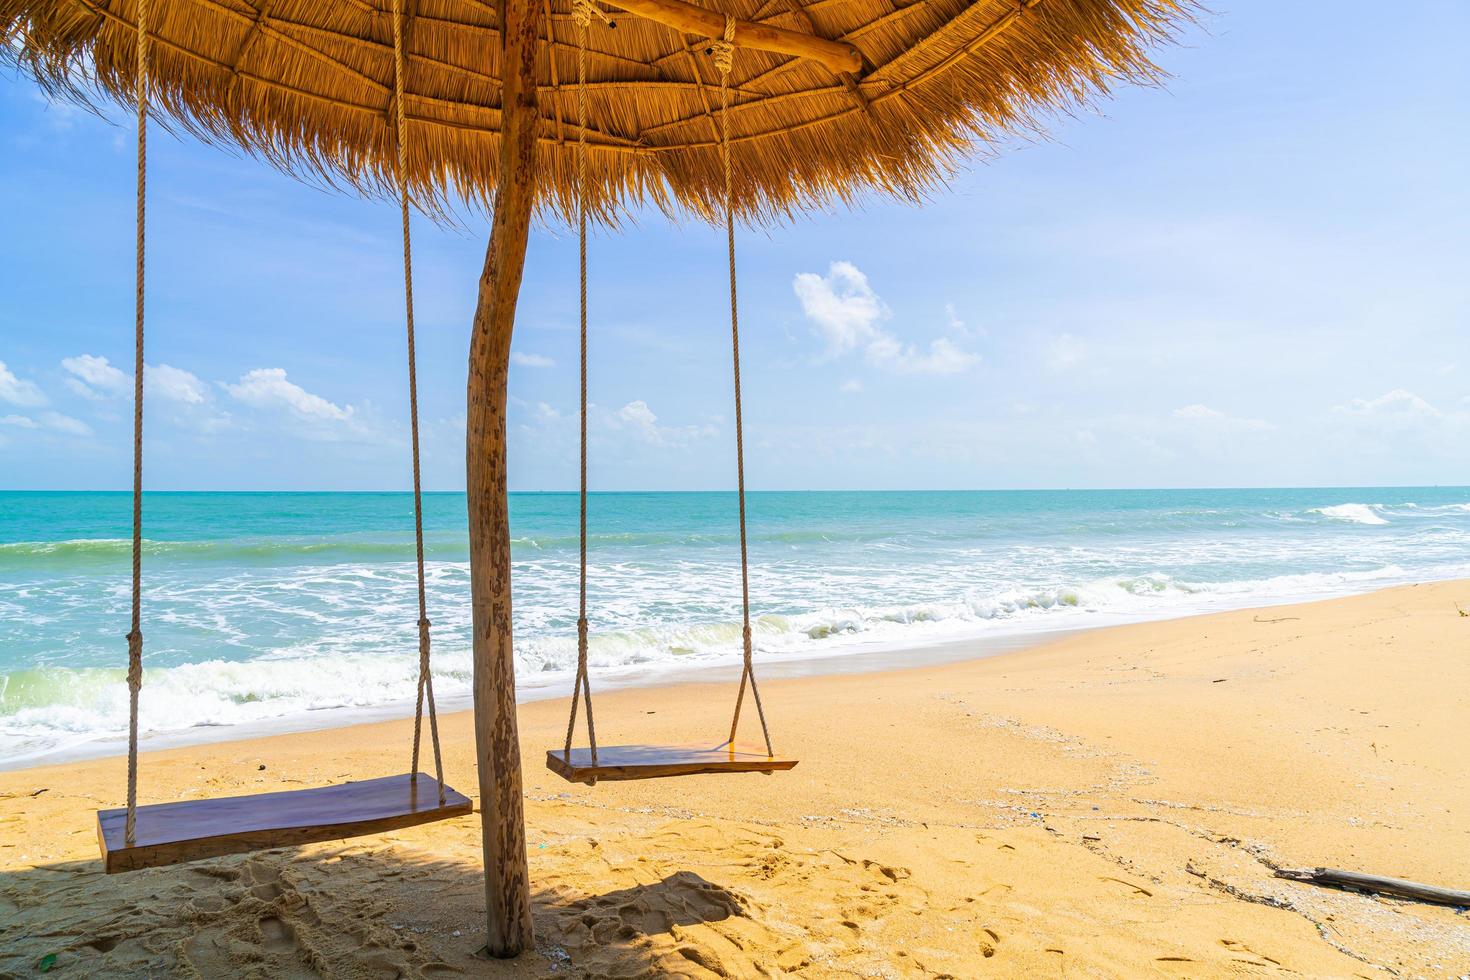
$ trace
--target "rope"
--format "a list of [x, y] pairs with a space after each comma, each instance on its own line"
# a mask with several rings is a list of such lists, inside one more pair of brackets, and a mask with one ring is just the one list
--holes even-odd
[[405, 62], [402, 0], [395, 0], [393, 24], [394, 42], [394, 96], [397, 154], [396, 172], [400, 204], [406, 313], [407, 351], [411, 429], [416, 551], [419, 646], [419, 669], [410, 782], [416, 785], [419, 767], [424, 703], [428, 704], [431, 739], [440, 806], [446, 802], [441, 749], [430, 662], [430, 621], [427, 616], [421, 483], [419, 424], [417, 400], [416, 359], [410, 227], [410, 208], [407, 169], [407, 132], [404, 108]]
[[712, 56], [721, 77], [721, 99], [720, 132], [724, 182], [724, 204], [727, 245], [734, 386], [734, 401], [741, 559], [743, 667], [730, 733], [730, 744], [735, 742], [747, 680], [757, 709], [768, 755], [774, 755], [770, 736], [754, 673], [752, 632], [750, 612], [743, 447], [743, 434], [736, 262], [733, 213], [734, 207], [733, 179], [729, 137], [729, 77], [733, 66], [736, 19], [727, 14], [723, 41], [714, 41]]
[[135, 324], [131, 593], [131, 627], [127, 637], [129, 660], [127, 674], [130, 701], [125, 842], [130, 847], [135, 841], [137, 796], [139, 696], [142, 682], [141, 582], [142, 519], [142, 455], [143, 443], [145, 247], [146, 149], [149, 61], [148, 0], [139, 0], [137, 16], [135, 98], [137, 105], [136, 241], [135, 264]]
[[588, 667], [587, 564], [587, 446], [588, 424], [587, 233], [587, 149], [586, 144], [587, 112], [585, 86], [586, 80], [586, 48], [589, 25], [596, 11], [595, 0], [573, 0], [572, 15], [578, 27], [577, 57], [578, 170], [579, 275], [580, 297], [580, 471], [579, 528], [580, 543], [578, 645], [578, 658], [563, 757], [569, 762], [578, 709], [579, 694], [585, 702], [591, 764], [596, 767], [598, 757]]

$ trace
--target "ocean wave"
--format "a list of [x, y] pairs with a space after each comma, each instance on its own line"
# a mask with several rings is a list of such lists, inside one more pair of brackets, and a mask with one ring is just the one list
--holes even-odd
[[1342, 504], [1313, 509], [1309, 512], [1333, 519], [1346, 522], [1367, 525], [1384, 525], [1391, 523], [1378, 513], [1382, 505], [1355, 503]]
[[1392, 515], [1418, 517], [1437, 517], [1470, 514], [1470, 502], [1435, 505], [1422, 505], [1410, 502], [1391, 505], [1374, 505], [1385, 513]]
[[[1001, 632], [1047, 630], [1170, 616], [1231, 606], [1346, 592], [1405, 579], [1406, 573], [1396, 565], [1358, 571], [1299, 574], [1217, 583], [1183, 581], [1157, 573], [961, 594], [944, 601], [832, 607], [795, 614], [758, 616], [752, 624], [758, 655], [764, 659], [791, 659], [844, 654], [856, 644], [885, 643], [911, 647]], [[140, 725], [145, 736], [207, 727], [253, 725], [330, 709], [362, 709], [410, 703], [415, 694], [417, 661], [400, 632], [378, 638], [360, 637], [353, 651], [328, 643], [297, 643], [245, 660], [218, 659], [145, 669]], [[125, 732], [128, 698], [121, 668], [51, 666], [22, 669], [0, 677], [0, 747], [16, 757], [92, 741], [120, 738]], [[683, 668], [737, 663], [741, 654], [741, 623], [736, 619], [692, 624], [664, 624], [594, 633], [590, 648], [591, 667], [606, 678], [669, 674]], [[523, 694], [556, 693], [568, 684], [577, 658], [574, 634], [518, 636], [514, 661]], [[462, 633], [444, 630], [435, 649], [435, 687], [445, 701], [468, 697], [472, 676], [471, 654]], [[1447, 576], [1470, 571], [1460, 566], [1440, 570]]]
[[[343, 558], [412, 558], [414, 538], [408, 534], [397, 540], [354, 540], [342, 538], [258, 539], [142, 540], [144, 556], [231, 562], [242, 560], [278, 558], [288, 560], [304, 557]], [[114, 562], [126, 560], [131, 553], [132, 541], [125, 538], [80, 538], [57, 541], [29, 541], [0, 543], [0, 568], [7, 564], [33, 563], [38, 559], [49, 559], [55, 562]], [[429, 550], [435, 550], [433, 543], [425, 542]]]
[[[415, 549], [411, 530], [398, 535], [357, 538], [344, 535], [289, 538], [164, 540], [145, 538], [142, 543], [144, 557], [164, 558], [176, 562], [261, 563], [410, 560]], [[36, 567], [39, 561], [52, 568], [122, 563], [130, 557], [132, 544], [129, 538], [79, 538], [55, 541], [27, 541], [0, 543], [0, 568], [23, 566]], [[609, 532], [588, 534], [591, 549], [677, 550], [688, 548], [735, 549], [739, 544], [738, 530], [726, 532]], [[795, 529], [753, 533], [748, 537], [752, 544], [790, 545], [844, 543], [877, 543], [894, 536], [892, 531], [861, 532]], [[521, 536], [512, 539], [513, 552], [575, 554], [581, 545], [577, 534]], [[426, 556], [438, 560], [467, 560], [468, 554], [467, 534], [440, 532], [425, 535]]]
[[[1391, 503], [1358, 503], [1354, 502], [1311, 509], [1307, 513], [1343, 522], [1367, 525], [1383, 525], [1391, 523], [1391, 519], [1453, 518], [1470, 514], [1470, 502], [1425, 505], [1412, 502]], [[1291, 515], [1277, 513], [1270, 515], [1283, 520], [1293, 520]]]

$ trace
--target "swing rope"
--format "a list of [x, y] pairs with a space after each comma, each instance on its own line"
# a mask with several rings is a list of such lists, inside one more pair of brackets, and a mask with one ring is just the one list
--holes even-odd
[[[149, 0], [139, 0], [136, 36], [137, 73], [135, 79], [137, 130], [134, 395], [131, 584], [131, 627], [127, 637], [128, 650], [129, 726], [127, 762], [127, 801], [124, 837], [127, 847], [136, 844], [139, 702], [142, 679], [143, 639], [141, 625], [142, 477], [145, 330], [144, 307], [145, 288], [146, 142], [150, 67]], [[404, 63], [402, 28], [402, 0], [395, 0], [394, 29], [397, 172], [403, 242], [412, 446], [419, 617], [419, 678], [413, 749], [412, 782], [416, 783], [420, 752], [423, 706], [427, 699], [440, 806], [446, 803], [440, 742], [430, 666], [430, 624], [426, 610], [419, 439], [406, 154], [406, 123], [403, 105]]]
[[[572, 0], [572, 13], [578, 28], [578, 181], [581, 360], [581, 431], [580, 546], [578, 657], [563, 756], [569, 764], [580, 699], [585, 702], [592, 767], [598, 764], [588, 665], [587, 570], [587, 197], [586, 100], [585, 96], [587, 31], [593, 16], [597, 14], [596, 0]], [[724, 185], [724, 211], [728, 262], [734, 393], [741, 564], [743, 663], [740, 684], [728, 743], [734, 745], [747, 683], [756, 706], [768, 755], [775, 756], [754, 673], [748, 571], [737, 284], [735, 253], [733, 172], [729, 138], [729, 76], [733, 66], [735, 19], [727, 15], [723, 40], [712, 41], [713, 60], [721, 75], [720, 137]]]
[[410, 781], [416, 785], [419, 768], [423, 711], [427, 699], [430, 732], [440, 806], [446, 801], [441, 750], [430, 662], [430, 621], [427, 616], [421, 484], [419, 422], [417, 399], [416, 359], [410, 226], [410, 203], [407, 170], [407, 132], [404, 106], [405, 68], [403, 2], [395, 0], [393, 19], [394, 61], [394, 95], [397, 160], [396, 172], [401, 216], [405, 297], [416, 550], [419, 650], [419, 668]]
[[149, 48], [148, 0], [139, 0], [137, 13], [135, 94], [137, 121], [134, 390], [131, 586], [131, 627], [127, 637], [129, 660], [127, 674], [130, 701], [125, 842], [130, 847], [135, 841], [137, 798], [139, 698], [142, 682], [141, 581], [142, 519], [142, 455], [144, 376], [145, 214], [146, 186], [146, 139], [148, 106]]
[[729, 133], [729, 77], [733, 66], [736, 19], [727, 13], [723, 40], [713, 42], [713, 60], [720, 73], [721, 85], [720, 135], [724, 182], [724, 203], [728, 261], [737, 462], [738, 500], [741, 558], [743, 668], [729, 736], [732, 746], [736, 738], [747, 680], [756, 706], [768, 755], [775, 755], [757, 685], [753, 663], [753, 649], [748, 574], [748, 559], [743, 451], [743, 436], [735, 239], [734, 234], [734, 195]]
[[578, 28], [577, 55], [578, 169], [579, 273], [580, 299], [580, 481], [579, 518], [580, 559], [579, 574], [578, 660], [563, 756], [569, 762], [578, 709], [579, 693], [585, 702], [591, 764], [596, 767], [598, 758], [588, 665], [587, 570], [587, 438], [588, 432], [587, 203], [587, 154], [586, 139], [587, 113], [585, 89], [586, 75], [586, 47], [590, 22], [596, 11], [595, 0], [573, 0], [572, 14]]

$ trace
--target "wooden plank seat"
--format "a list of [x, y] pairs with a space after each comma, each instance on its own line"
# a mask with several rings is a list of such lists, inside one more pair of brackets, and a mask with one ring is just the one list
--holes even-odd
[[443, 805], [438, 800], [439, 784], [433, 777], [420, 773], [416, 783], [406, 774], [316, 788], [242, 796], [164, 803], [137, 807], [135, 837], [131, 844], [125, 843], [126, 808], [98, 811], [98, 837], [107, 874], [258, 850], [347, 838], [398, 829], [471, 813], [472, 801], [447, 786]]
[[589, 748], [572, 748], [569, 758], [563, 750], [547, 750], [547, 768], [571, 782], [620, 781], [703, 774], [758, 772], [766, 774], [793, 769], [799, 762], [795, 759], [769, 755], [764, 749], [746, 745], [724, 743], [714, 746], [686, 745], [682, 746], [628, 745], [599, 746], [595, 766]]

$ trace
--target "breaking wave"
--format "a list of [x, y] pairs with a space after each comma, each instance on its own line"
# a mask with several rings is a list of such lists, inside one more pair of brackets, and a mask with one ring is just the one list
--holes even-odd
[[[763, 661], [838, 657], [862, 650], [883, 650], [885, 663], [903, 663], [918, 648], [948, 642], [1127, 622], [1344, 594], [1411, 581], [1470, 577], [1470, 507], [1465, 491], [1180, 491], [754, 495], [750, 585], [757, 653]], [[153, 537], [145, 543], [145, 678], [141, 722], [145, 738], [188, 740], [233, 728], [321, 727], [378, 715], [410, 713], [415, 689], [417, 611], [412, 539], [401, 519], [412, 507], [402, 495], [325, 495], [310, 506], [289, 495], [203, 495], [154, 505]], [[56, 753], [117, 751], [125, 732], [128, 696], [122, 674], [129, 595], [126, 497], [87, 499], [0, 496], [0, 638], [0, 766]], [[591, 661], [601, 684], [636, 684], [674, 678], [688, 668], [737, 664], [741, 655], [738, 544], [731, 497], [648, 493], [602, 499], [590, 551]], [[526, 698], [566, 694], [574, 665], [577, 574], [576, 496], [524, 497], [513, 544], [517, 690]], [[467, 702], [471, 679], [467, 546], [461, 498], [439, 497], [426, 533], [428, 608], [434, 625], [435, 687], [446, 707]], [[220, 527], [253, 537], [209, 537]]]
[[1378, 509], [1381, 505], [1354, 503], [1337, 505], [1314, 509], [1311, 512], [1336, 520], [1352, 523], [1368, 525], [1384, 525], [1390, 522], [1378, 513]]

